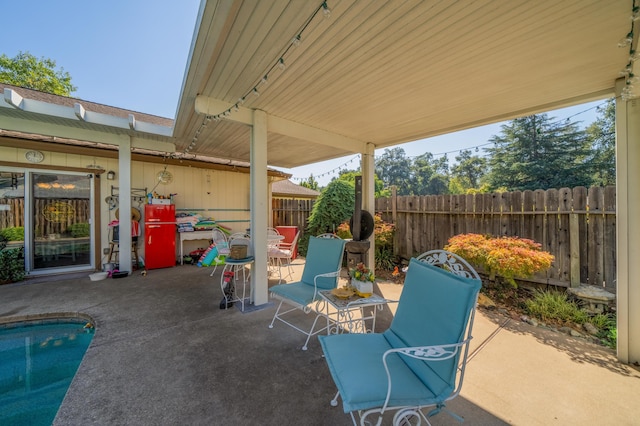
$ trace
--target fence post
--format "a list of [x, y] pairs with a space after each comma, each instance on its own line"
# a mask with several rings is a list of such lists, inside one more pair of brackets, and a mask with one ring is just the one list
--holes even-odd
[[398, 256], [400, 252], [399, 246], [400, 238], [398, 230], [397, 213], [397, 188], [394, 184], [391, 188], [391, 199], [392, 221], [395, 230], [394, 233], [393, 252], [395, 256]]
[[392, 216], [392, 223], [395, 225], [397, 222], [397, 188], [395, 185], [391, 187], [391, 196]]
[[574, 213], [569, 213], [570, 245], [570, 287], [578, 287], [580, 284], [580, 251], [579, 228], [578, 214]]

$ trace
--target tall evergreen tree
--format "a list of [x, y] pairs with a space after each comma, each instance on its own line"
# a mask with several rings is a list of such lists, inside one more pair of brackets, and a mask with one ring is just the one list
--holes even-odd
[[501, 135], [492, 137], [493, 147], [485, 149], [490, 153], [489, 162], [490, 168], [489, 181], [492, 188], [505, 187], [509, 190], [528, 190], [583, 186], [588, 186], [592, 183], [591, 168], [587, 158], [590, 153], [589, 144], [584, 131], [580, 130], [575, 123], [568, 122], [562, 123], [554, 122], [545, 113], [516, 119], [501, 127]]
[[598, 108], [599, 114], [598, 118], [586, 129], [587, 134], [592, 146], [593, 151], [592, 156], [593, 178], [593, 184], [601, 186], [612, 185], [616, 184], [615, 132], [615, 101], [613, 98], [608, 100], [602, 108]]

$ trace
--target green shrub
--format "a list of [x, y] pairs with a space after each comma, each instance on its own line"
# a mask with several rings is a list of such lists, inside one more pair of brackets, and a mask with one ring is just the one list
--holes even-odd
[[393, 270], [396, 263], [396, 257], [393, 253], [393, 247], [380, 247], [376, 246], [375, 251], [375, 265], [376, 269], [389, 270]]
[[24, 241], [24, 227], [9, 227], [0, 230], [0, 235], [8, 241]]
[[69, 232], [73, 238], [87, 237], [90, 235], [90, 231], [89, 224], [87, 223], [74, 223], [76, 224], [72, 224], [69, 228]]
[[588, 322], [589, 322], [593, 325], [599, 329], [603, 330], [604, 329], [608, 329], [616, 326], [616, 321], [615, 317], [609, 314], [597, 314], [590, 318]]
[[598, 314], [587, 320], [593, 325], [600, 330], [598, 337], [602, 339], [603, 343], [610, 348], [615, 349], [617, 345], [617, 326], [616, 317], [611, 314]]
[[298, 249], [301, 254], [305, 255], [308, 247], [309, 237], [328, 232], [333, 232], [338, 228], [340, 224], [349, 219], [353, 214], [355, 203], [355, 195], [354, 186], [345, 181], [339, 180], [334, 180], [327, 185], [318, 198], [309, 217], [309, 221], [304, 236], [299, 242]]
[[557, 323], [561, 323], [572, 322], [578, 324], [584, 324], [589, 318], [587, 312], [579, 308], [577, 304], [569, 300], [566, 294], [561, 292], [543, 290], [545, 291], [536, 290], [533, 298], [526, 301], [526, 307], [530, 315], [538, 318], [546, 322]]
[[616, 349], [617, 345], [617, 327], [608, 330], [604, 338], [605, 341], [610, 348], [615, 349]]
[[15, 282], [23, 280], [25, 275], [24, 256], [24, 252], [22, 247], [18, 248], [12, 249], [5, 249], [0, 252], [0, 283]]

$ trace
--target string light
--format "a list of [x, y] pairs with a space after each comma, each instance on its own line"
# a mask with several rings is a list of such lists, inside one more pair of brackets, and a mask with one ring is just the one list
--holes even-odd
[[630, 15], [631, 29], [623, 39], [618, 43], [618, 47], [622, 48], [629, 47], [629, 57], [628, 62], [624, 69], [620, 72], [620, 76], [625, 78], [625, 86], [621, 91], [620, 97], [624, 101], [628, 101], [636, 98], [635, 89], [634, 85], [638, 83], [639, 79], [633, 72], [633, 64], [638, 58], [638, 54], [633, 48], [633, 42], [635, 22], [640, 18], [640, 7], [636, 5], [636, 0], [633, 0], [632, 10]]
[[330, 10], [326, 2], [326, 1], [322, 3], [323, 13], [324, 17], [326, 18], [330, 18], [331, 12], [331, 8]]
[[[326, 176], [330, 176], [336, 173], [340, 173], [341, 169], [348, 170], [347, 166], [360, 158], [360, 155], [358, 154], [340, 165], [332, 169], [321, 174], [314, 176], [318, 178], [322, 178]], [[308, 179], [304, 177], [292, 177], [291, 179], [295, 181], [305, 181]]]
[[257, 89], [258, 84], [265, 86], [268, 84], [270, 74], [277, 68], [282, 71], [284, 71], [286, 67], [284, 59], [291, 48], [300, 46], [302, 39], [302, 35], [309, 25], [321, 10], [325, 18], [329, 18], [332, 12], [326, 1], [323, 1], [314, 11], [311, 15], [305, 22], [302, 27], [291, 40], [277, 60], [266, 71], [261, 79], [254, 87], [238, 100], [236, 104], [225, 111], [222, 112], [213, 116], [212, 119], [216, 121], [229, 117], [232, 112], [236, 112], [239, 110], [239, 106], [246, 102], [248, 96], [252, 94], [257, 98], [260, 94]]

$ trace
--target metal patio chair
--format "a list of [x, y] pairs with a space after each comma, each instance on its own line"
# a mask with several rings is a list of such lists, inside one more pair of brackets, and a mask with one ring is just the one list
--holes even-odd
[[299, 237], [301, 231], [297, 231], [292, 241], [288, 243], [284, 242], [280, 242], [276, 247], [269, 247], [268, 256], [274, 266], [278, 266], [279, 279], [279, 283], [281, 283], [283, 279], [282, 271], [283, 263], [286, 262], [287, 270], [287, 274], [284, 278], [288, 278], [292, 276], [291, 262], [293, 261], [295, 250]]
[[476, 270], [464, 259], [457, 254], [444, 250], [432, 250], [421, 254], [415, 258], [416, 260], [427, 263], [434, 266], [437, 266], [459, 276], [470, 278], [480, 279], [480, 277]]
[[[319, 290], [329, 290], [337, 287], [345, 243], [342, 239], [321, 239], [314, 237], [310, 237], [306, 260], [301, 280], [297, 282], [276, 285], [270, 288], [271, 296], [281, 300], [268, 328], [273, 328], [274, 322], [278, 320], [308, 336], [301, 350], [306, 350], [309, 341], [312, 336], [326, 329], [326, 327], [315, 330], [317, 322], [321, 315], [317, 315], [309, 331], [305, 330], [283, 318], [287, 314], [300, 309], [307, 314], [312, 311], [314, 303], [320, 299]], [[287, 310], [281, 311], [284, 303], [292, 307]]]
[[344, 412], [350, 414], [355, 426], [357, 413], [361, 424], [381, 424], [386, 412], [394, 412], [393, 425], [421, 423], [442, 410], [461, 420], [461, 418], [445, 409], [445, 403], [458, 395], [461, 389], [465, 371], [478, 293], [481, 287], [481, 281], [456, 275], [424, 262], [412, 259], [410, 263], [396, 313], [389, 329], [382, 333], [358, 334], [340, 334], [319, 337], [327, 364], [338, 391], [330, 405], [337, 406], [339, 396], [342, 400]]

